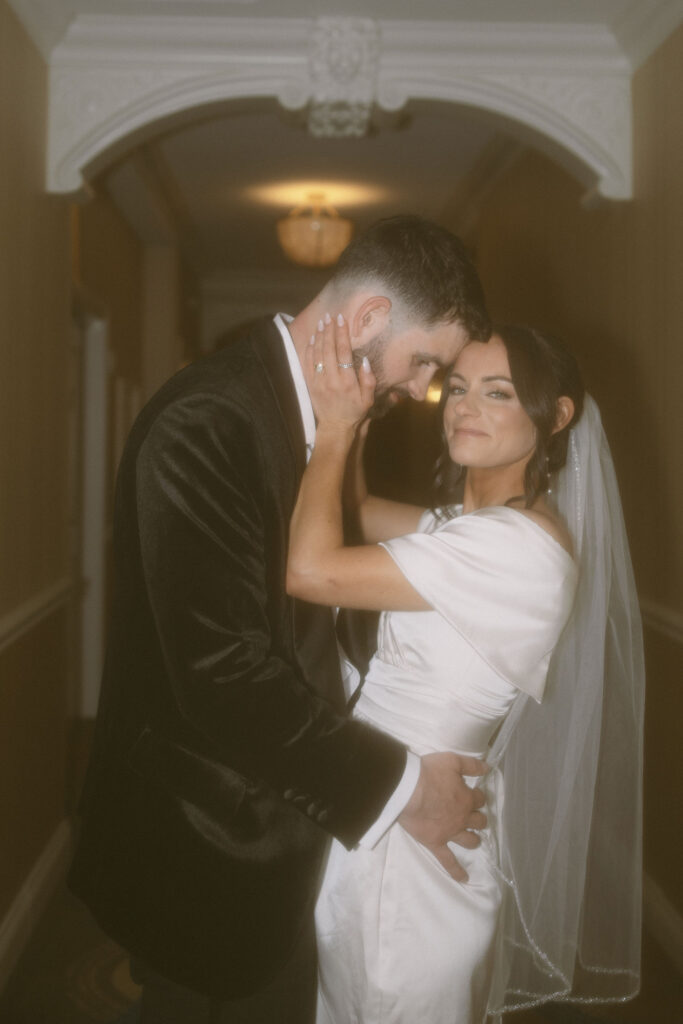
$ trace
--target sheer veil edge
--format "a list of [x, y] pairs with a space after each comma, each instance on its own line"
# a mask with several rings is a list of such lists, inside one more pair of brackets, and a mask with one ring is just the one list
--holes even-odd
[[493, 1016], [552, 1000], [587, 1002], [622, 1001], [634, 997], [639, 987], [641, 907], [642, 752], [644, 689], [642, 632], [637, 597], [614, 467], [596, 403], [588, 397], [580, 420], [571, 431], [567, 464], [553, 482], [553, 493], [573, 537], [580, 576], [574, 610], [551, 661], [545, 699], [541, 706], [520, 694], [488, 757], [493, 769], [490, 784], [502, 775], [505, 796], [496, 827], [504, 895], [489, 1013]]

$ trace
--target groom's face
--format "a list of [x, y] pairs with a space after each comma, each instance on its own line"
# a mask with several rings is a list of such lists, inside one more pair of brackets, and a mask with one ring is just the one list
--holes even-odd
[[394, 331], [391, 323], [381, 332], [354, 350], [353, 355], [357, 370], [364, 356], [368, 358], [377, 382], [374, 403], [370, 413], [373, 418], [380, 418], [402, 399], [408, 397], [421, 401], [425, 398], [430, 383], [436, 371], [452, 364], [469, 339], [466, 330], [456, 322], [427, 329], [415, 326], [407, 326], [399, 331]]

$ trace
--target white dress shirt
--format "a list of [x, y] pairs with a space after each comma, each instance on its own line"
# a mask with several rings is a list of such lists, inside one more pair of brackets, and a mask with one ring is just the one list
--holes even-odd
[[[420, 771], [420, 757], [408, 750], [405, 770], [397, 787], [387, 802], [379, 817], [359, 841], [359, 845], [366, 847], [374, 846], [403, 810], [415, 789]], [[314, 448], [316, 427], [314, 414], [302, 367], [287, 325], [293, 318], [283, 313], [279, 313], [274, 317], [274, 322], [282, 337], [297, 397], [302, 419], [308, 460]], [[355, 690], [360, 681], [359, 671], [346, 658], [342, 649], [338, 643], [342, 678], [347, 700]]]

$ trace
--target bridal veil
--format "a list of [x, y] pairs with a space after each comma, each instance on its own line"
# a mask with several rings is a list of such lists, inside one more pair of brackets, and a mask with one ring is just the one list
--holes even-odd
[[493, 1015], [551, 1000], [589, 1002], [624, 1000], [636, 994], [640, 978], [642, 743], [644, 676], [640, 615], [614, 468], [595, 401], [587, 397], [582, 417], [571, 431], [567, 463], [553, 482], [554, 497], [572, 532], [580, 574], [574, 611], [551, 661], [545, 699], [540, 705], [521, 694], [496, 740], [488, 760], [504, 777], [505, 800], [499, 832], [504, 897], [496, 970], [489, 1011]]

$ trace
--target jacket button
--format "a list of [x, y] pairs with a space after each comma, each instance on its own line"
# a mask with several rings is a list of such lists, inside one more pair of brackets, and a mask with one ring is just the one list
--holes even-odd
[[283, 792], [284, 799], [288, 800], [292, 800], [295, 796], [295, 790], [291, 789], [288, 789]]
[[326, 810], [322, 810], [317, 814], [316, 821], [320, 824], [326, 823], [329, 819], [329, 812]]

